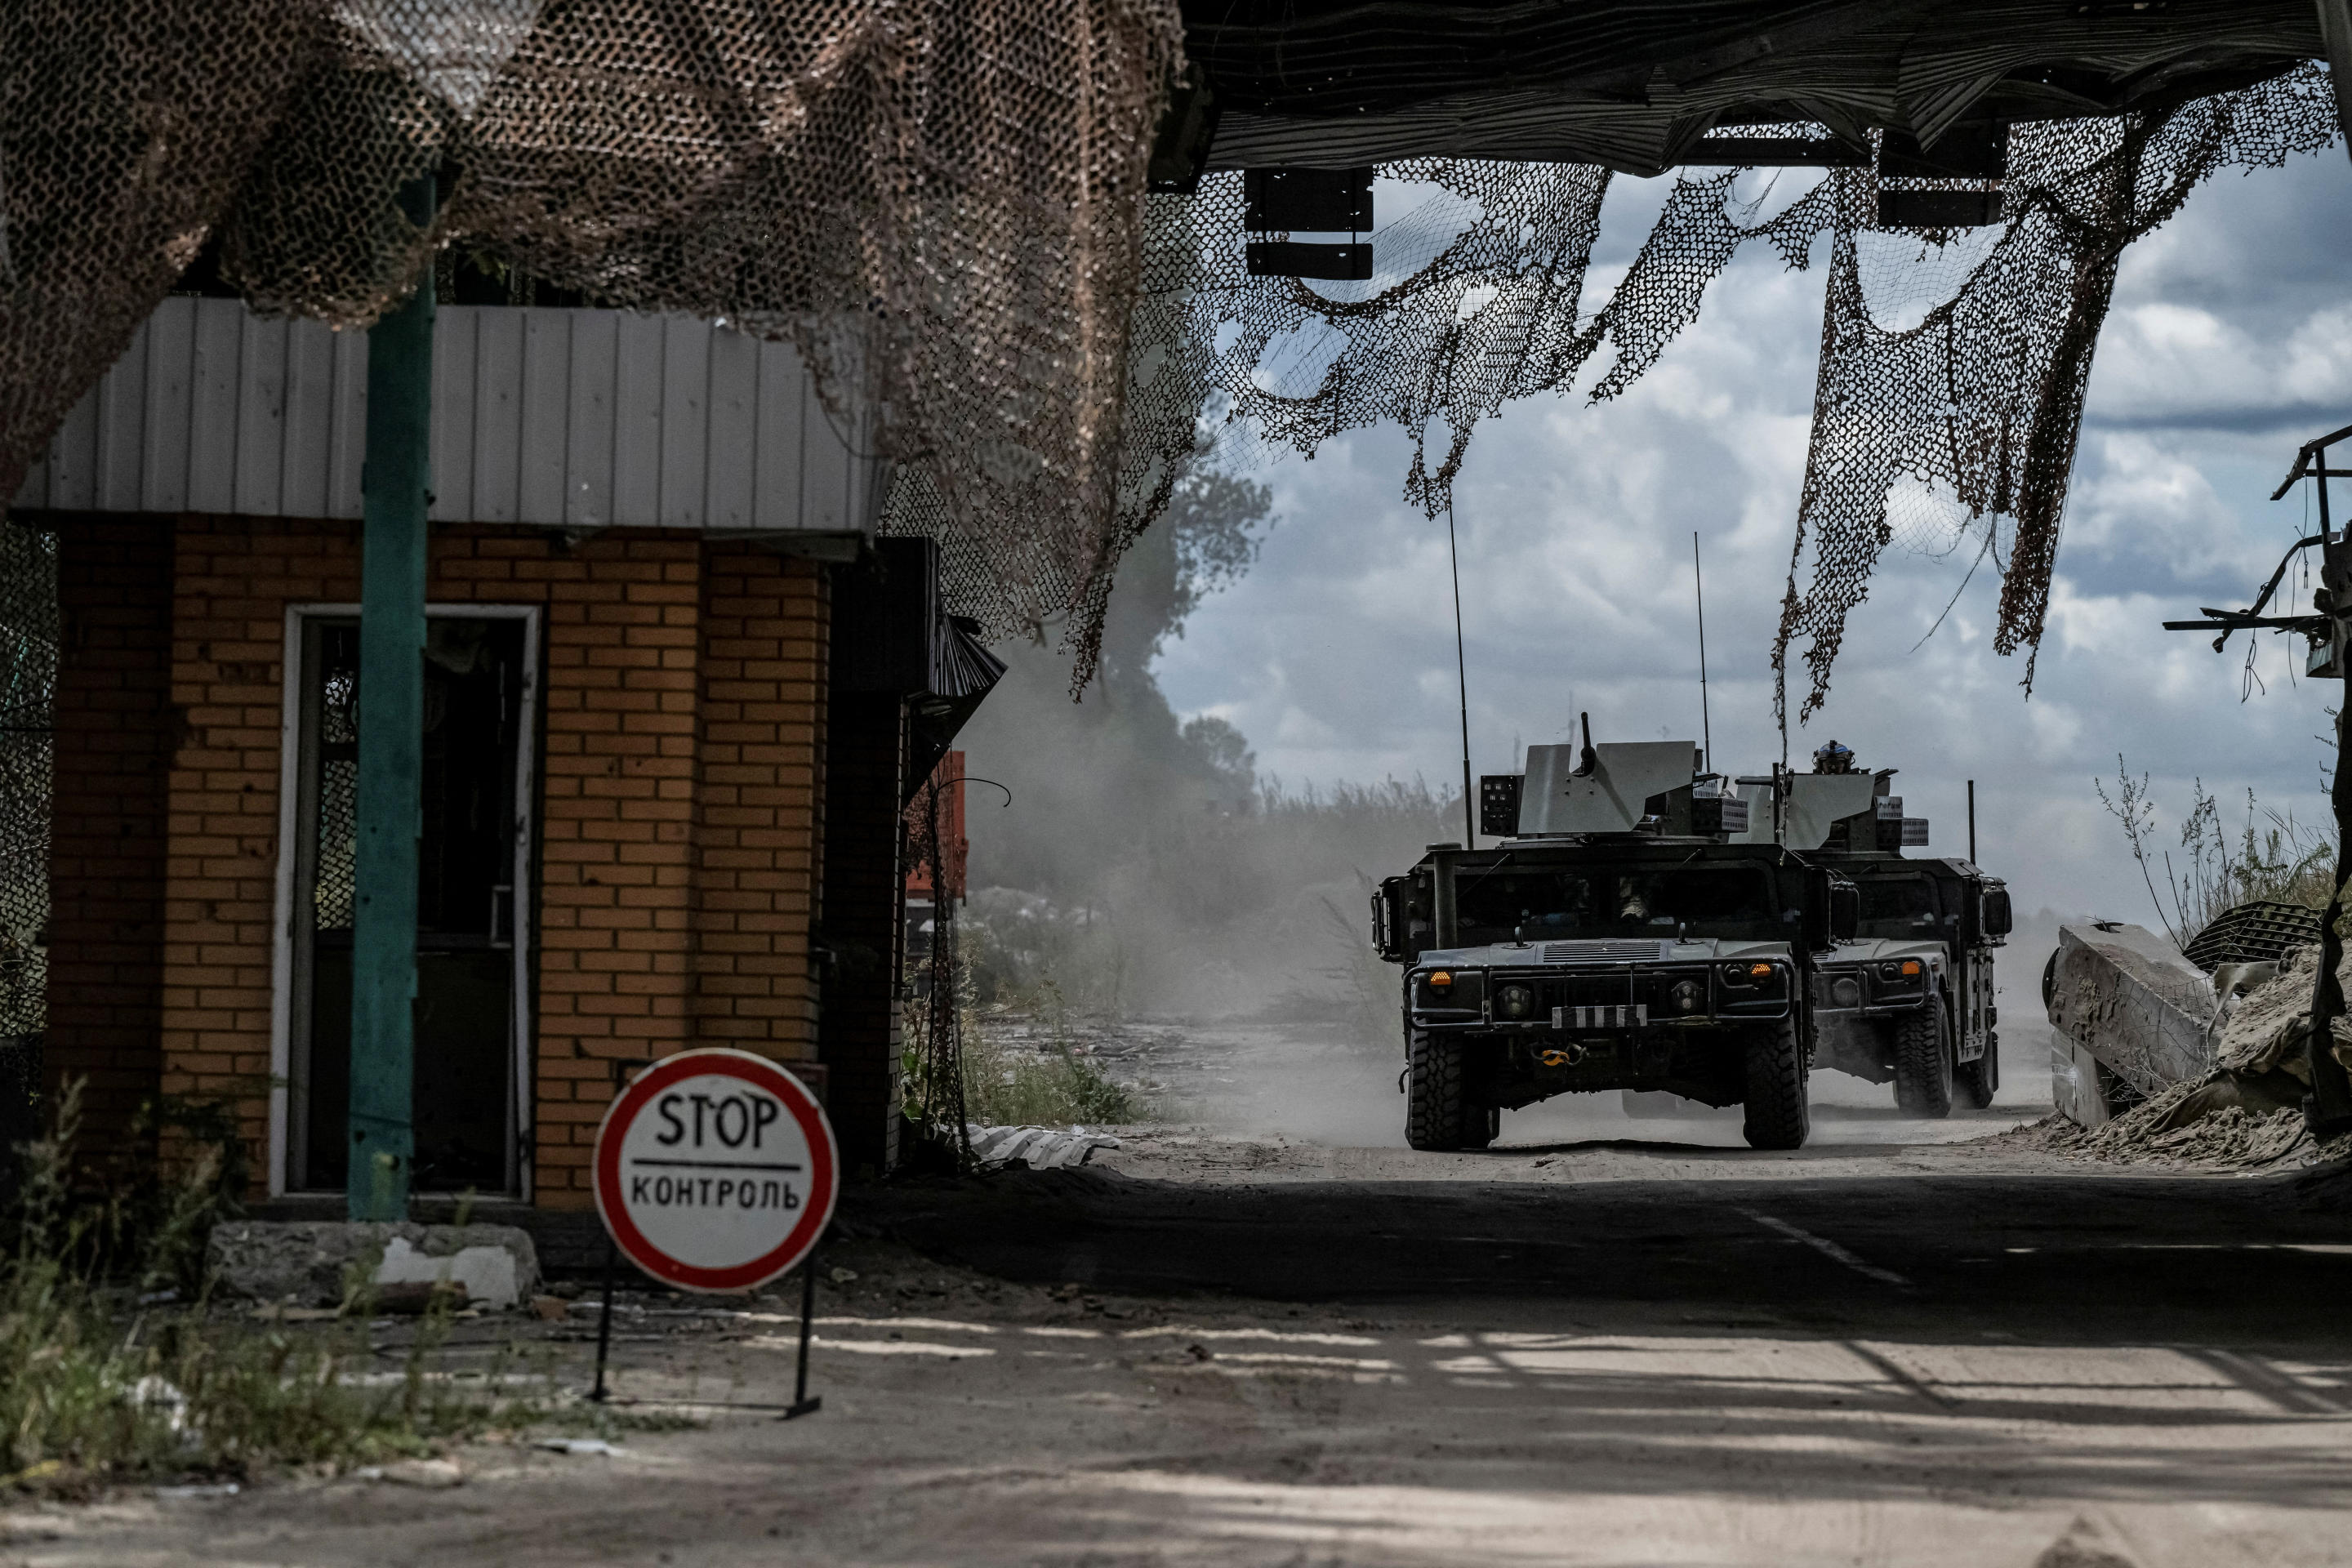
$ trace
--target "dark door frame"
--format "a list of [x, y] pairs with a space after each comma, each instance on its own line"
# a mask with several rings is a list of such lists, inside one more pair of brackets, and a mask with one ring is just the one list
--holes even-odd
[[[282, 680], [278, 848], [273, 921], [268, 1191], [273, 1197], [308, 1189], [289, 1180], [300, 1142], [294, 1084], [298, 991], [307, 992], [307, 976], [298, 973], [297, 879], [309, 857], [304, 853], [306, 769], [314, 743], [306, 699], [310, 637], [315, 623], [358, 618], [357, 604], [313, 603], [289, 605], [286, 612]], [[536, 605], [432, 603], [426, 617], [518, 621], [522, 625], [522, 668], [515, 788], [512, 1028], [510, 1032], [509, 1180], [502, 1197], [531, 1202], [535, 1174], [530, 1154], [535, 1119], [532, 1078], [535, 883], [541, 613]]]

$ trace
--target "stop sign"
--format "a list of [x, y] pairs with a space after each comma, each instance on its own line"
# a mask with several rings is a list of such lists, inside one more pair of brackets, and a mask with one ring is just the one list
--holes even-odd
[[798, 1079], [768, 1059], [734, 1049], [707, 1047], [667, 1058], [641, 1075], [614, 1100], [600, 1128], [594, 1152], [594, 1189], [599, 1213], [617, 1247], [647, 1273], [677, 1288], [709, 1291], [745, 1291], [788, 1271], [812, 1249], [829, 1221], [837, 1193], [837, 1148], [823, 1110]]

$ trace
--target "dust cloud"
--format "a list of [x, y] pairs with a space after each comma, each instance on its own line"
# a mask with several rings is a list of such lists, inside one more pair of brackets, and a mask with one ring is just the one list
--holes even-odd
[[1201, 601], [1246, 573], [1274, 520], [1265, 487], [1209, 472], [1180, 487], [1167, 513], [1122, 562], [1097, 679], [1073, 702], [1067, 658], [1046, 641], [997, 647], [1009, 671], [959, 739], [973, 784], [966, 786], [971, 892], [959, 923], [977, 1025], [987, 1034], [1072, 1041], [1147, 1091], [1159, 1113], [1240, 1132], [1399, 1142], [1397, 973], [1370, 948], [1369, 898], [1376, 880], [1408, 868], [1432, 841], [1462, 837], [1460, 797], [1415, 779], [1317, 785], [1259, 775], [1246, 738], [1213, 714], [1181, 720], [1161, 693], [1151, 665]]

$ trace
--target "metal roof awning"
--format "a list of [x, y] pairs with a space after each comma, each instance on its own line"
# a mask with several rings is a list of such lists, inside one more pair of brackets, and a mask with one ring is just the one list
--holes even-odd
[[1874, 127], [1905, 132], [1930, 147], [1953, 129], [2158, 109], [2260, 81], [2326, 52], [2315, 0], [1183, 0], [1187, 49], [1214, 105], [1208, 169], [1296, 164], [1343, 167], [1424, 155], [1593, 163], [1644, 176], [1684, 163], [1753, 162], [1699, 144], [1716, 128], [1811, 122], [1859, 147]]

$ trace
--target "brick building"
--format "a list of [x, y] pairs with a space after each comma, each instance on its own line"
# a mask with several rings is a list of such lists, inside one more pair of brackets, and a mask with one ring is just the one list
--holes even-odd
[[[793, 352], [701, 321], [580, 309], [445, 305], [437, 327], [416, 1047], [417, 1185], [584, 1209], [589, 1140], [625, 1068], [695, 1045], [733, 1045], [787, 1063], [822, 1086], [850, 1166], [883, 1169], [895, 1158], [903, 805], [998, 668], [940, 605], [930, 543], [873, 537], [886, 473], [864, 428], [836, 426]], [[68, 420], [12, 509], [12, 522], [54, 532], [59, 609], [44, 1076], [85, 1079], [86, 1128], [100, 1148], [157, 1092], [231, 1103], [270, 1195], [341, 1191], [349, 1041], [361, 439], [366, 340], [312, 323], [261, 321], [233, 300], [173, 297]]]

